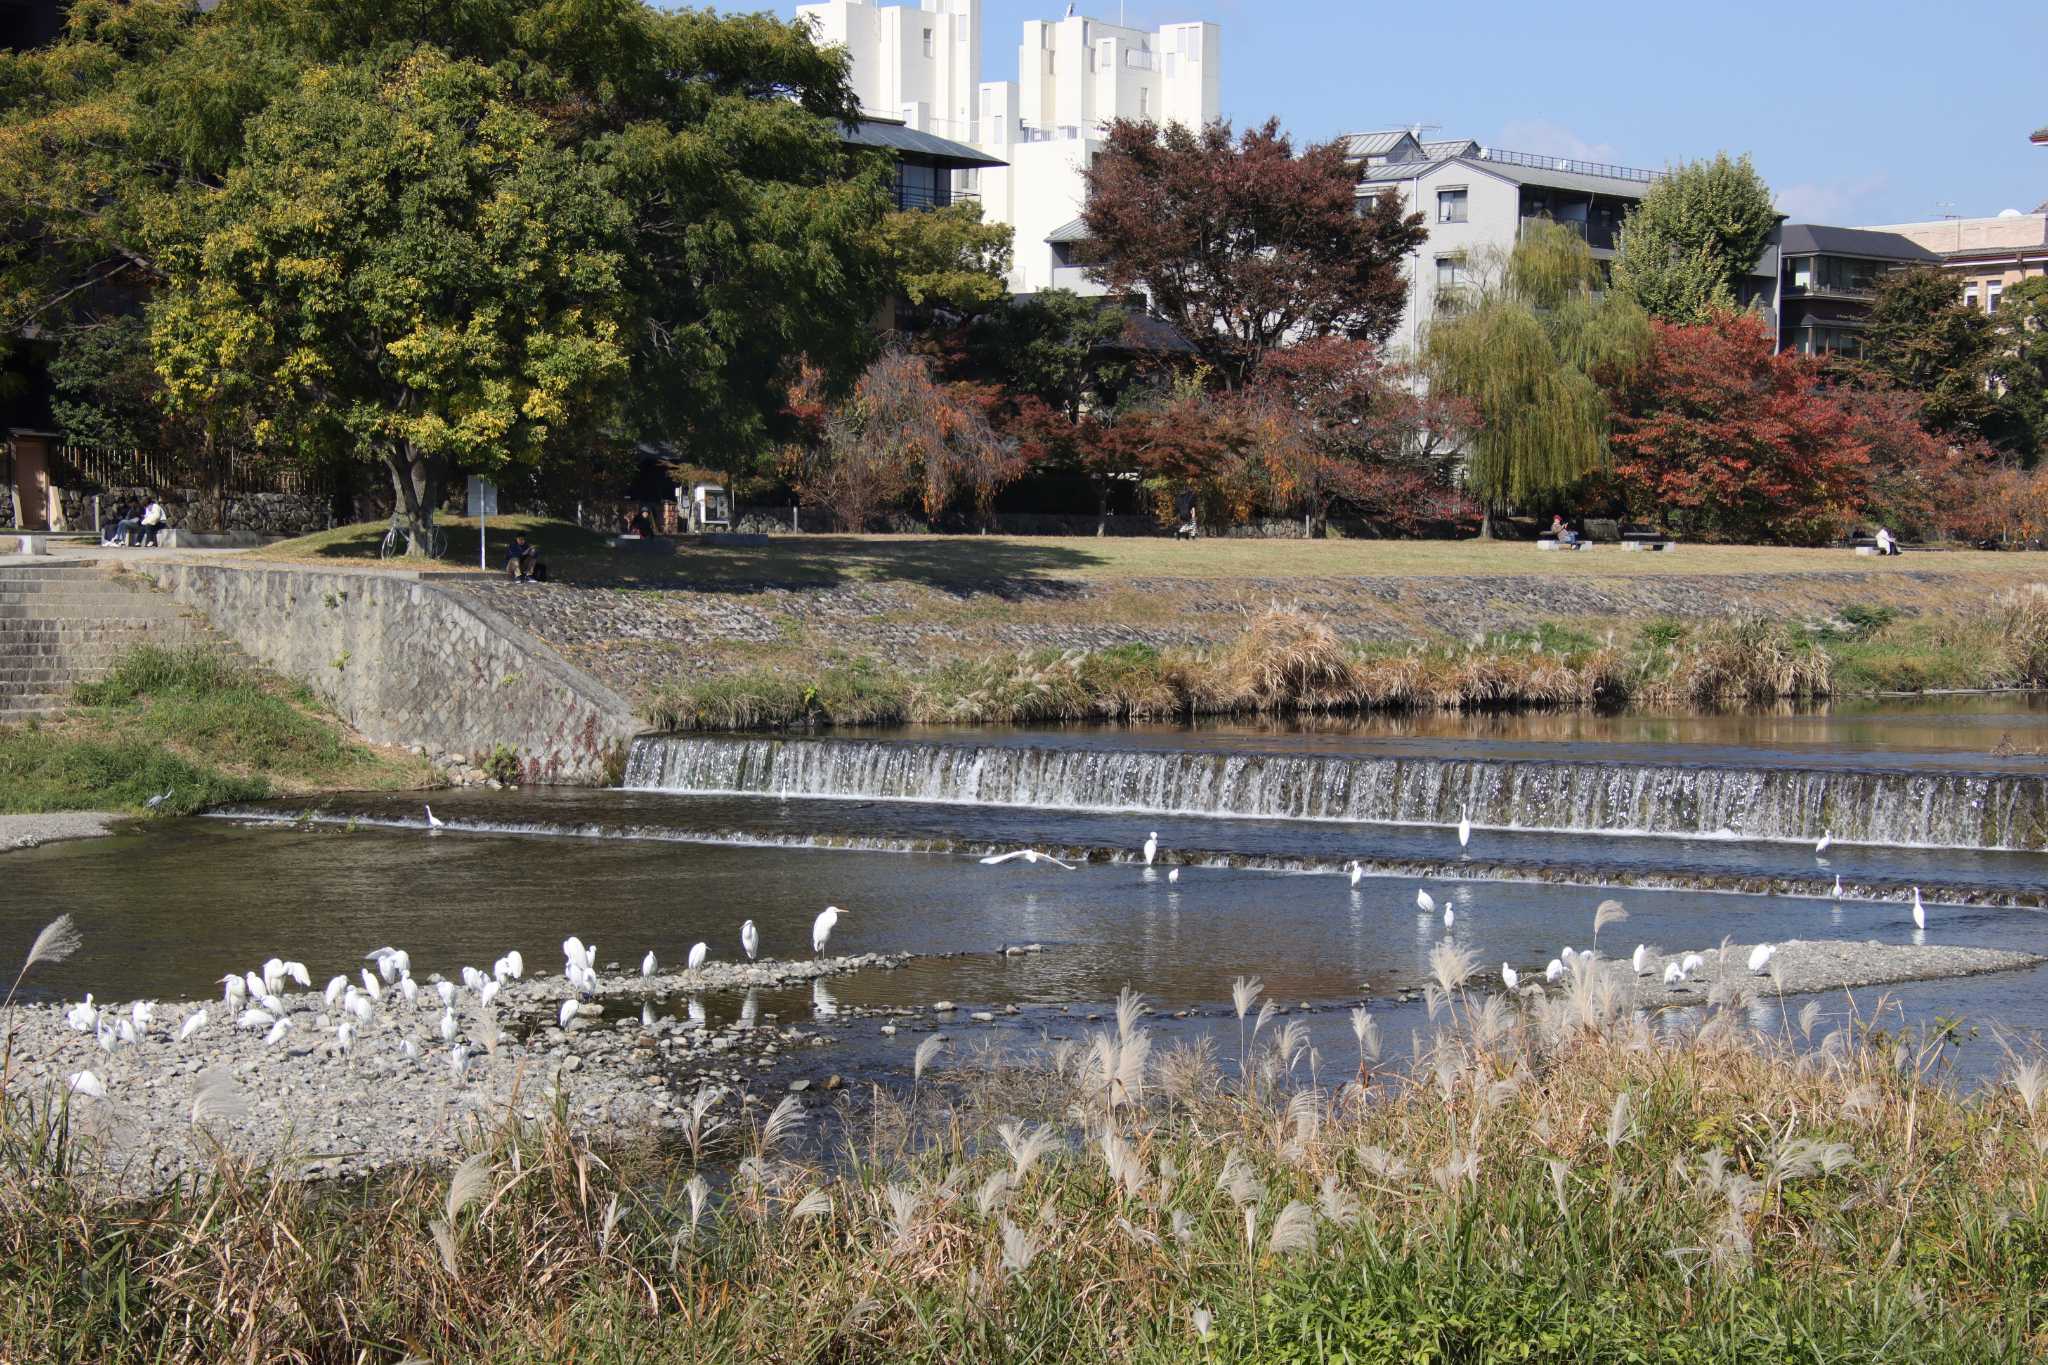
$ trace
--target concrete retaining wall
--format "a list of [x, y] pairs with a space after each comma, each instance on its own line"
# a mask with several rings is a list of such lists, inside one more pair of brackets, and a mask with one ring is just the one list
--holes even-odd
[[591, 785], [607, 781], [640, 726], [628, 701], [564, 662], [553, 650], [452, 584], [411, 575], [291, 566], [237, 566], [147, 559], [134, 565], [181, 603], [200, 611], [255, 659], [310, 686], [359, 732], [374, 741], [485, 755], [501, 744], [518, 753], [525, 782]]

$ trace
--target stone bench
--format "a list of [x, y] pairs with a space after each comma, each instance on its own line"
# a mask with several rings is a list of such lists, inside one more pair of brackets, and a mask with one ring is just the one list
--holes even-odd
[[1555, 538], [1549, 537], [1538, 538], [1534, 545], [1538, 551], [1579, 551], [1591, 549], [1590, 543], [1584, 540], [1574, 543], [1563, 542]]
[[1675, 550], [1678, 542], [1672, 539], [1652, 539], [1643, 538], [1623, 540], [1621, 548], [1628, 551], [1670, 552]]
[[44, 533], [21, 533], [17, 535], [18, 551], [21, 555], [38, 556], [48, 556], [48, 535]]

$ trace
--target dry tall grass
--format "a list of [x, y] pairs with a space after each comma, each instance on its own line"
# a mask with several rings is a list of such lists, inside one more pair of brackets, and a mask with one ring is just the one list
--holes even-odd
[[1239, 983], [1240, 1038], [1157, 1046], [1134, 994], [1099, 1031], [1020, 1058], [921, 1051], [914, 1092], [878, 1092], [842, 1133], [804, 1145], [794, 1105], [747, 1120], [726, 1096], [708, 1096], [686, 1151], [594, 1150], [555, 1119], [494, 1129], [452, 1178], [428, 1169], [349, 1189], [306, 1189], [225, 1158], [208, 1179], [153, 1198], [115, 1203], [91, 1195], [67, 1113], [11, 1105], [0, 1151], [0, 1335], [13, 1359], [607, 1359], [968, 1360], [2037, 1359], [2048, 1322], [2048, 1065], [2017, 1062], [2001, 1085], [1965, 1099], [1939, 1082], [1941, 1043], [1808, 1009], [1761, 1034], [1750, 1001], [1724, 995], [1700, 1018], [1656, 1020], [1624, 1011], [1588, 961], [1557, 987], [1512, 998], [1475, 991], [1471, 955], [1445, 943], [1433, 958], [1432, 1032], [1398, 1068], [1382, 1065], [1378, 1024], [1361, 1009], [1343, 1056], [1321, 1054], [1301, 1020], [1258, 1007], [1257, 983]]

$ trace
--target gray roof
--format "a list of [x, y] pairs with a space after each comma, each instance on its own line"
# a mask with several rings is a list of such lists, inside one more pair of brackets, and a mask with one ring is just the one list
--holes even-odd
[[1057, 227], [1044, 238], [1047, 243], [1062, 243], [1086, 241], [1091, 239], [1091, 235], [1088, 231], [1082, 218], [1077, 217]]
[[879, 148], [899, 153], [924, 156], [959, 168], [1004, 166], [1009, 163], [989, 156], [976, 148], [923, 131], [911, 129], [899, 122], [869, 118], [842, 128], [842, 142], [852, 145]]
[[1633, 178], [1599, 175], [1576, 171], [1540, 168], [1500, 161], [1474, 154], [1453, 156], [1421, 161], [1380, 163], [1366, 167], [1361, 176], [1362, 183], [1382, 183], [1417, 178], [1449, 163], [1464, 165], [1518, 185], [1532, 185], [1635, 199], [1640, 199], [1650, 186], [1650, 182]]
[[1361, 183], [1385, 183], [1416, 178], [1433, 170], [1444, 163], [1445, 159], [1379, 163], [1363, 168], [1361, 175]]
[[1408, 129], [1393, 129], [1344, 134], [1341, 139], [1347, 156], [1356, 157], [1384, 156], [1405, 146], [1420, 146], [1419, 142]]
[[1479, 149], [1479, 144], [1474, 139], [1424, 140], [1421, 145], [1425, 157], [1433, 160], [1453, 156], [1475, 155]]
[[1813, 254], [1848, 255], [1890, 260], [1938, 263], [1942, 257], [1897, 233], [1806, 224], [1785, 224], [1781, 230], [1781, 255], [1788, 256]]

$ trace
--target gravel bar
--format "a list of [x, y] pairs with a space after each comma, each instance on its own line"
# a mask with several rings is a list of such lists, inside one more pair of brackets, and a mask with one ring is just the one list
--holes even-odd
[[[1754, 994], [1797, 996], [1852, 988], [1961, 977], [2035, 967], [2048, 960], [2029, 953], [1985, 948], [1840, 940], [1794, 940], [1778, 941], [1763, 973], [1754, 972], [1747, 966], [1755, 944], [1732, 944], [1670, 954], [1649, 950], [1639, 975], [1627, 956], [1599, 961], [1601, 971], [1632, 997], [1636, 1008], [1705, 1004], [1718, 983], [1726, 982]], [[1682, 962], [1695, 951], [1704, 962], [1680, 984], [1666, 985], [1663, 976], [1669, 964]], [[1542, 988], [1545, 964], [1534, 964], [1521, 970], [1520, 991], [1527, 992]]]
[[129, 817], [113, 812], [54, 812], [50, 813], [0, 815], [0, 851], [33, 848], [45, 843], [102, 836], [112, 833], [117, 824]]
[[[576, 1129], [597, 1136], [642, 1135], [678, 1127], [692, 1095], [708, 1085], [743, 1090], [747, 1076], [797, 1052], [839, 1041], [828, 1029], [771, 1018], [716, 1029], [664, 1012], [643, 1024], [640, 1004], [708, 992], [799, 986], [834, 974], [900, 967], [909, 954], [864, 954], [811, 960], [711, 963], [697, 970], [648, 976], [612, 963], [563, 1028], [558, 1011], [570, 995], [559, 972], [505, 981], [488, 1007], [469, 988], [455, 986], [455, 1039], [443, 1039], [438, 976], [421, 979], [413, 1003], [388, 984], [347, 1052], [338, 1043], [338, 1025], [349, 1016], [320, 991], [280, 993], [290, 1024], [278, 1042], [266, 1043], [270, 1025], [237, 1026], [237, 1015], [250, 1001], [157, 1001], [133, 1043], [117, 1042], [111, 1052], [66, 1020], [73, 1002], [16, 1008], [10, 1086], [17, 1094], [62, 1096], [80, 1072], [91, 1072], [106, 1094], [72, 1096], [72, 1118], [98, 1145], [110, 1181], [136, 1191], [211, 1165], [215, 1141], [239, 1156], [274, 1161], [306, 1178], [350, 1176], [455, 1153], [477, 1125], [497, 1125], [514, 1099], [521, 1118], [539, 1118], [561, 1098]], [[193, 1103], [212, 1072], [232, 1077], [231, 1095], [247, 1112], [193, 1122]], [[94, 1002], [110, 1019], [134, 1023], [133, 1002]], [[182, 1041], [176, 1036], [187, 1019], [202, 1008], [208, 1018]], [[469, 1053], [460, 1075], [452, 1064], [456, 1043]]]

